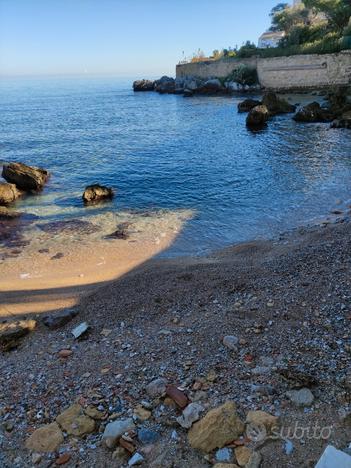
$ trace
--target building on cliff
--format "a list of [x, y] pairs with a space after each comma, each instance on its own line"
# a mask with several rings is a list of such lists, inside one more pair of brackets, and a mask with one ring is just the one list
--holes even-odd
[[265, 48], [276, 47], [279, 45], [279, 41], [284, 38], [286, 32], [282, 31], [277, 31], [273, 32], [271, 31], [267, 31], [260, 36], [258, 43], [258, 47], [261, 48]]

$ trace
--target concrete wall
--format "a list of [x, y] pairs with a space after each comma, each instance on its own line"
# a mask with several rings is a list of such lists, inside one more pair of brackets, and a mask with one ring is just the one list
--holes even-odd
[[192, 76], [205, 79], [216, 77], [217, 78], [224, 78], [228, 76], [233, 70], [237, 68], [241, 65], [245, 65], [253, 67], [257, 66], [257, 58], [240, 59], [230, 58], [226, 58], [224, 59], [193, 63], [189, 63], [185, 64], [177, 65], [176, 70], [176, 74], [177, 78], [182, 78], [188, 76]]
[[325, 87], [336, 85], [351, 85], [351, 51], [344, 51], [338, 54], [312, 55], [301, 55], [297, 56], [260, 59], [253, 58], [249, 59], [224, 59], [217, 61], [212, 61], [186, 64], [177, 66], [177, 77], [194, 76], [204, 79], [214, 77], [222, 78], [228, 76], [234, 69], [243, 64], [257, 68], [260, 84], [266, 88], [279, 90], [302, 89]]

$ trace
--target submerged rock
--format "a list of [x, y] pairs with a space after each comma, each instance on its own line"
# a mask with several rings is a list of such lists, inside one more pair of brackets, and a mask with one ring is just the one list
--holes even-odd
[[298, 110], [296, 114], [294, 115], [293, 119], [298, 122], [316, 123], [317, 122], [331, 122], [334, 116], [331, 112], [325, 109], [321, 108], [320, 104], [316, 102], [312, 102]]
[[261, 128], [266, 125], [267, 122], [269, 118], [269, 112], [266, 106], [264, 105], [260, 105], [255, 107], [249, 112], [249, 113], [246, 120], [246, 125], [251, 128]]
[[7, 205], [13, 203], [21, 194], [21, 193], [17, 188], [15, 184], [7, 183], [0, 183], [0, 205]]
[[82, 197], [85, 204], [92, 204], [97, 203], [102, 201], [111, 200], [114, 196], [114, 192], [112, 188], [95, 184], [96, 185], [91, 185], [86, 187], [85, 189]]
[[199, 421], [193, 425], [188, 434], [189, 443], [193, 448], [202, 450], [208, 453], [217, 448], [222, 448], [230, 442], [238, 438], [244, 432], [244, 425], [237, 415], [235, 403], [230, 401], [221, 406], [210, 411]]
[[144, 80], [140, 80], [134, 81], [133, 86], [133, 90], [136, 92], [149, 91], [153, 91], [155, 87], [155, 81], [154, 81], [143, 79]]
[[260, 105], [262, 104], [260, 101], [252, 99], [245, 99], [245, 100], [239, 103], [238, 106], [238, 112], [241, 113], [248, 112], [255, 107]]
[[273, 92], [269, 92], [264, 95], [262, 100], [262, 104], [267, 107], [270, 115], [274, 115], [288, 113], [293, 113], [296, 111], [296, 107], [285, 100], [280, 98]]
[[38, 191], [42, 190], [49, 177], [49, 172], [42, 168], [29, 166], [21, 163], [10, 163], [3, 166], [2, 176], [7, 182], [12, 183], [16, 185], [18, 189], [25, 191]]
[[38, 227], [43, 231], [47, 233], [55, 235], [60, 234], [82, 234], [86, 235], [95, 233], [101, 231], [100, 227], [90, 222], [78, 219], [72, 219], [70, 220], [60, 221], [56, 221], [44, 224], [39, 224]]
[[21, 213], [13, 211], [11, 211], [5, 207], [1, 206], [0, 207], [0, 221], [9, 220], [13, 220], [19, 218], [21, 215]]

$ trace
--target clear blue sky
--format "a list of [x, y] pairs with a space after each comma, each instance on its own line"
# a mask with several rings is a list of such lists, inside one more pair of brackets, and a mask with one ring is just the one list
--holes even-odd
[[152, 76], [162, 74], [174, 74], [174, 66], [182, 57], [183, 50], [188, 57], [200, 47], [207, 55], [217, 48], [240, 45], [248, 39], [257, 42], [257, 38], [269, 25], [269, 12], [280, 0], [178, 0], [172, 1], [156, 0], [0, 0], [0, 75], [35, 74], [108, 73], [127, 76], [138, 75]]

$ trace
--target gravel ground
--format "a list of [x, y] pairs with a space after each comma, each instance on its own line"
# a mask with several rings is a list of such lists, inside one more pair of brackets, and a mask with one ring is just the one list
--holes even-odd
[[[39, 315], [37, 328], [25, 337], [18, 348], [2, 355], [0, 363], [0, 467], [48, 466], [60, 462], [60, 456], [68, 453], [66, 466], [99, 467], [128, 466], [101, 442], [101, 434], [108, 421], [132, 416], [136, 407], [142, 403], [153, 414], [145, 421], [136, 424], [158, 434], [158, 441], [145, 445], [136, 441], [137, 450], [146, 458], [142, 466], [169, 468], [210, 467], [215, 457], [192, 449], [187, 440], [187, 431], [174, 419], [181, 414], [170, 398], [150, 399], [145, 386], [154, 379], [164, 377], [170, 383], [182, 388], [191, 400], [199, 402], [207, 411], [230, 399], [236, 402], [239, 415], [244, 420], [249, 410], [263, 410], [280, 417], [281, 437], [246, 442], [263, 456], [261, 467], [313, 467], [328, 443], [346, 451], [351, 441], [351, 425], [341, 415], [351, 413], [351, 256], [350, 221], [346, 218], [333, 224], [296, 230], [271, 241], [257, 241], [235, 246], [205, 258], [190, 258], [170, 260], [152, 260], [82, 300], [78, 307], [79, 314], [65, 326], [53, 332], [44, 326]], [[92, 405], [104, 412], [104, 418], [97, 423], [95, 432], [84, 437], [66, 437], [57, 453], [33, 455], [25, 447], [25, 441], [34, 429], [51, 422], [66, 408], [77, 401], [84, 407]], [[308, 387], [315, 398], [311, 406], [298, 407], [287, 397], [286, 392]], [[82, 340], [75, 341], [70, 331], [84, 320], [92, 327]], [[223, 344], [223, 337], [235, 335], [233, 350]], [[64, 348], [73, 352], [63, 359], [58, 354]], [[305, 435], [291, 434], [298, 427], [305, 428]]]

